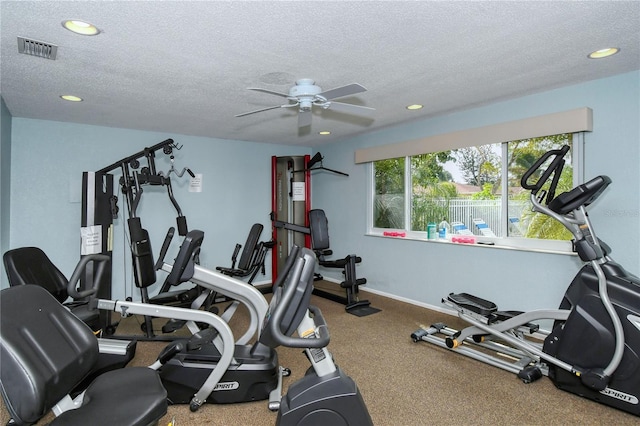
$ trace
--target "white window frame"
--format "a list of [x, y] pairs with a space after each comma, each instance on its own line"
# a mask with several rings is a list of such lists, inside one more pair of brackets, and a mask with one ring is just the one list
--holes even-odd
[[[574, 186], [584, 182], [584, 131], [592, 131], [592, 112], [588, 107], [580, 109], [538, 117], [445, 135], [440, 135], [419, 140], [356, 151], [356, 163], [368, 162], [367, 221], [366, 235], [385, 237], [385, 232], [403, 234], [404, 239], [427, 241], [431, 243], [446, 243], [448, 242], [426, 240], [426, 231], [410, 231], [412, 193], [410, 165], [410, 156], [424, 153], [444, 151], [466, 146], [476, 146], [491, 143], [502, 143], [503, 159], [507, 158], [507, 144], [512, 141], [549, 135], [567, 133], [573, 133], [572, 155], [573, 177]], [[404, 207], [405, 229], [373, 228], [375, 185], [374, 161], [399, 157], [397, 153], [404, 154], [405, 160], [405, 188]], [[494, 246], [474, 245], [474, 247], [511, 249], [569, 254], [573, 254], [571, 241], [545, 240], [512, 236], [492, 238], [482, 236], [478, 240], [493, 242]], [[502, 161], [502, 170], [503, 188], [508, 177], [506, 161]], [[475, 136], [476, 144], [470, 144], [466, 141], [461, 141], [461, 136]], [[506, 217], [507, 203], [503, 203], [503, 217]], [[491, 140], [492, 135], [499, 135], [500, 140]], [[504, 220], [501, 226], [506, 228], [508, 223]], [[536, 124], [545, 128], [536, 130]], [[396, 156], [389, 156], [394, 151]], [[508, 139], [505, 136], [515, 136]], [[509, 235], [505, 231], [502, 235]]]

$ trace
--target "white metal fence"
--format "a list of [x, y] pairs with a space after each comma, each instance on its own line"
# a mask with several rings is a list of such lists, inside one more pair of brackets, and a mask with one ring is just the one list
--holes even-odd
[[[503, 236], [502, 200], [481, 200], [459, 199], [451, 199], [449, 202], [449, 223], [454, 222], [461, 222], [465, 224], [467, 228], [477, 235], [481, 234], [474, 224], [474, 219], [479, 219], [484, 221], [497, 237]], [[518, 223], [527, 204], [526, 202], [518, 201], [510, 201], [508, 210], [509, 222], [511, 224], [511, 234], [516, 234], [518, 231]]]
[[[474, 224], [474, 219], [482, 219], [497, 237], [504, 237], [502, 222], [508, 222], [510, 235], [516, 235], [520, 232], [518, 224], [522, 217], [523, 211], [529, 207], [528, 201], [509, 201], [508, 216], [509, 222], [502, 218], [502, 200], [476, 200], [460, 198], [454, 199], [431, 199], [427, 200], [418, 198], [413, 200], [414, 209], [412, 218], [414, 230], [420, 230], [427, 229], [421, 225], [435, 219], [439, 222], [444, 216], [449, 223], [456, 222], [461, 222], [476, 235], [482, 235]], [[376, 196], [376, 208], [379, 213], [384, 211], [386, 215], [384, 221], [388, 227], [403, 227], [404, 219], [403, 197], [389, 194]]]

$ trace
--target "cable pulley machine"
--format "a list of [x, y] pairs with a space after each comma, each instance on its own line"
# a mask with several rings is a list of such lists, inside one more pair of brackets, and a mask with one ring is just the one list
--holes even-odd
[[[181, 236], [187, 235], [188, 230], [186, 218], [174, 196], [170, 178], [171, 172], [180, 177], [186, 172], [194, 178], [194, 174], [188, 167], [179, 172], [174, 167], [174, 158], [173, 151], [182, 149], [171, 138], [164, 141], [115, 162], [95, 172], [84, 172], [82, 183], [82, 203], [81, 232], [82, 236], [81, 255], [102, 254], [109, 256], [107, 270], [99, 287], [98, 297], [107, 299], [111, 298], [113, 236], [113, 221], [119, 212], [118, 199], [114, 194], [112, 172], [118, 169], [122, 172], [119, 182], [123, 194], [126, 198], [128, 217], [127, 223], [131, 240], [131, 247], [135, 284], [141, 290], [142, 302], [148, 302], [147, 287], [156, 282], [156, 271], [148, 232], [142, 226], [137, 210], [145, 185], [161, 186], [166, 187], [169, 199], [178, 214], [176, 219], [178, 232]], [[171, 167], [166, 174], [156, 169], [155, 157], [158, 150], [171, 157]], [[91, 267], [81, 279], [80, 289], [94, 288], [95, 271]], [[101, 324], [107, 333], [115, 331], [108, 311], [101, 311]], [[150, 318], [146, 318], [145, 322], [148, 333], [151, 329]], [[140, 169], [142, 159], [146, 164]]]

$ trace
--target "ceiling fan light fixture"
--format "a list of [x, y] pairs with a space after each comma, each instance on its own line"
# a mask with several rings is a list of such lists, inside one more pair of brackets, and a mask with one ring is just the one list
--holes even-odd
[[406, 106], [406, 109], [409, 110], [418, 110], [423, 108], [423, 105], [419, 104], [413, 104]]
[[82, 102], [83, 100], [82, 98], [72, 95], [61, 95], [60, 98], [67, 101], [74, 102]]
[[619, 52], [620, 50], [619, 48], [615, 47], [612, 47], [608, 48], [602, 49], [592, 52], [587, 56], [591, 59], [599, 59], [608, 57], [613, 55]]
[[268, 89], [253, 87], [247, 89], [278, 96], [287, 99], [288, 103], [284, 104], [271, 106], [235, 115], [235, 117], [242, 117], [256, 113], [281, 108], [297, 107], [298, 111], [298, 128], [306, 127], [311, 125], [313, 107], [325, 109], [330, 109], [338, 113], [353, 114], [359, 115], [368, 114], [376, 109], [349, 103], [334, 101], [336, 99], [361, 93], [366, 91], [367, 89], [357, 83], [350, 84], [323, 91], [312, 79], [304, 78], [296, 81], [294, 86], [289, 89], [288, 93], [282, 93]]
[[78, 34], [90, 36], [96, 35], [102, 32], [95, 26], [87, 22], [79, 20], [66, 20], [62, 22], [62, 26], [68, 30]]

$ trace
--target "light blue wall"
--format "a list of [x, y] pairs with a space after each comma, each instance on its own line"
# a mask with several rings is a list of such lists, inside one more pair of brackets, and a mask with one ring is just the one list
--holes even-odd
[[[613, 185], [591, 210], [591, 217], [600, 237], [611, 244], [616, 259], [634, 273], [640, 273], [639, 220], [640, 164], [640, 73], [634, 72], [384, 130], [316, 148], [324, 157], [324, 166], [351, 174], [347, 177], [314, 171], [312, 183], [313, 206], [327, 211], [332, 248], [339, 255], [356, 253], [364, 258], [357, 272], [368, 279], [367, 288], [435, 306], [449, 292], [467, 291], [492, 300], [504, 309], [555, 308], [580, 264], [576, 257], [479, 247], [459, 246], [365, 236], [366, 219], [367, 165], [354, 165], [355, 149], [403, 141], [586, 106], [593, 109], [594, 131], [586, 135], [586, 177], [607, 173], [613, 180]], [[202, 138], [25, 119], [14, 117], [11, 139], [11, 223], [10, 246], [38, 245], [42, 247], [68, 275], [79, 257], [80, 183], [82, 170], [96, 170], [170, 137], [185, 147], [176, 153], [176, 168], [188, 167], [204, 176], [204, 193], [188, 193], [186, 180], [174, 179], [175, 194], [192, 228], [203, 229], [206, 234], [202, 258], [204, 265], [210, 267], [227, 264], [235, 242], [243, 243], [251, 223], [260, 222], [269, 230], [270, 192], [270, 159], [272, 155], [299, 155], [311, 153], [307, 148]], [[139, 212], [150, 233], [156, 252], [168, 227], [175, 224], [175, 215], [164, 193], [156, 188], [145, 189]], [[114, 262], [114, 297], [132, 294], [125, 283], [131, 283], [129, 258], [124, 256], [123, 221], [124, 205], [120, 194], [120, 217], [116, 222]], [[167, 170], [170, 164], [164, 158], [158, 159], [158, 170]], [[341, 279], [334, 271], [321, 271], [328, 276]]]
[[[181, 179], [171, 175], [174, 194], [187, 220], [190, 229], [202, 229], [205, 233], [201, 261], [205, 267], [230, 266], [232, 250], [237, 242], [243, 244], [252, 224], [258, 222], [265, 226], [263, 239], [270, 238], [270, 173], [272, 155], [300, 155], [309, 153], [310, 149], [286, 146], [185, 136], [19, 118], [14, 118], [12, 145], [11, 247], [33, 245], [41, 247], [68, 277], [79, 259], [81, 207], [81, 172], [98, 170], [170, 137], [183, 148], [175, 153], [175, 167], [180, 171], [184, 166], [204, 175], [202, 193], [188, 192], [188, 174]], [[176, 214], [163, 188], [145, 187], [138, 211], [144, 227], [148, 229], [156, 256], [168, 228], [175, 225]], [[132, 281], [129, 254], [123, 234], [127, 216], [124, 197], [118, 193], [120, 213], [115, 223], [113, 285], [113, 297], [120, 298], [131, 295], [138, 298], [138, 291], [130, 288]], [[170, 164], [168, 158], [159, 150], [156, 162], [158, 171], [168, 172]], [[270, 268], [265, 279], [260, 274], [255, 281], [270, 280]], [[176, 245], [166, 260], [171, 261], [177, 249]], [[114, 174], [116, 187], [120, 174], [117, 170]], [[153, 287], [149, 290], [152, 295], [158, 291]]]
[[[5, 104], [4, 99], [0, 96], [0, 253], [4, 253], [9, 247], [10, 223], [10, 189], [11, 181], [10, 177], [11, 171], [11, 135], [12, 117]], [[3, 264], [0, 268], [0, 288], [8, 287], [8, 282]]]
[[[585, 175], [587, 179], [599, 174], [607, 174], [614, 182], [605, 194], [590, 208], [590, 217], [599, 236], [613, 247], [613, 257], [633, 273], [640, 274], [640, 246], [638, 242], [640, 216], [640, 72], [633, 72], [505, 102], [383, 130], [323, 147], [324, 163], [329, 167], [349, 173], [349, 178], [327, 175], [313, 175], [313, 205], [325, 209], [330, 225], [331, 244], [336, 254], [356, 253], [364, 258], [357, 275], [367, 278], [369, 288], [440, 307], [440, 299], [450, 292], [469, 292], [494, 301], [503, 309], [527, 309], [556, 307], [580, 264], [576, 257], [481, 247], [471, 247], [365, 236], [368, 165], [354, 165], [354, 153], [357, 149], [393, 143], [583, 107], [593, 108], [594, 129], [585, 136]], [[326, 270], [323, 275], [339, 279], [334, 271]]]

